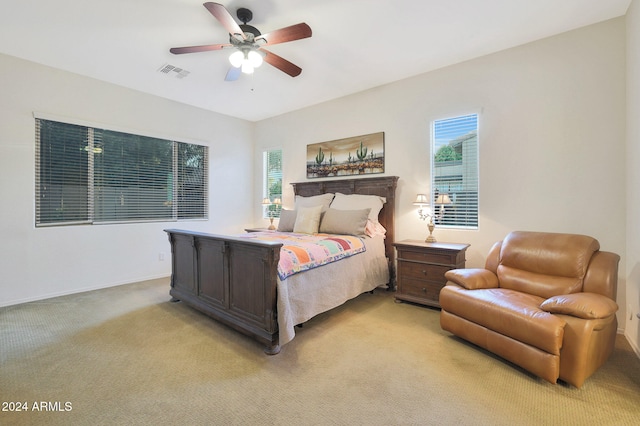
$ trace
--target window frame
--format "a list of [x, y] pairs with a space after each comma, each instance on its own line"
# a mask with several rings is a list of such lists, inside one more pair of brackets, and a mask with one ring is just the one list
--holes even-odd
[[[35, 144], [35, 186], [34, 221], [36, 227], [164, 222], [172, 222], [198, 220], [209, 220], [209, 146], [200, 142], [189, 142], [132, 131], [34, 112]], [[86, 212], [81, 205], [77, 209], [79, 220], [56, 219], [52, 211], [58, 200], [47, 206], [43, 206], [44, 178], [67, 170], [74, 171], [73, 165], [69, 168], [42, 167], [43, 150], [61, 148], [57, 142], [42, 141], [42, 123], [59, 125], [63, 132], [69, 127], [74, 126], [87, 134], [81, 145], [81, 151], [86, 151], [86, 158], [76, 161], [75, 167], [87, 168], [86, 179], [65, 179], [57, 185], [63, 188], [67, 185], [82, 184], [75, 191], [80, 193], [86, 190]], [[128, 187], [120, 187], [121, 192], [138, 185], [137, 198], [131, 197], [132, 202], [123, 211], [109, 218], [99, 211], [105, 200], [97, 200], [101, 191], [116, 188], [105, 183], [104, 176], [108, 176], [117, 162], [117, 156], [110, 159], [112, 164], [96, 166], [96, 155], [102, 155], [102, 150], [119, 144], [125, 144], [136, 139], [146, 142], [147, 149], [139, 148], [137, 152], [142, 160], [150, 163], [143, 173], [137, 174], [120, 165], [124, 178], [133, 179]], [[160, 169], [150, 160], [158, 160], [152, 152], [161, 147], [160, 142], [165, 144], [165, 170]], [[158, 193], [162, 195], [163, 206], [159, 207]], [[77, 143], [82, 142], [78, 139], [71, 142], [76, 144], [74, 150], [78, 149]], [[99, 139], [108, 134], [105, 141]], [[65, 202], [62, 196], [59, 203]], [[61, 136], [54, 133], [54, 138]], [[66, 139], [62, 144], [66, 147]], [[185, 153], [191, 155], [188, 159]]]
[[[434, 222], [440, 228], [475, 230], [479, 229], [480, 184], [480, 112], [470, 112], [463, 114], [453, 115], [432, 120], [430, 128], [430, 173], [431, 195], [430, 199]], [[447, 146], [452, 146], [454, 158], [448, 161], [436, 162], [437, 151], [442, 148], [441, 136], [448, 131], [456, 131], [455, 126], [465, 127], [465, 120], [470, 120], [474, 122], [475, 128], [464, 133], [456, 132], [454, 137], [446, 138]], [[448, 194], [452, 204], [444, 205], [436, 204], [439, 193]], [[450, 168], [449, 174], [443, 174], [443, 167]], [[464, 177], [469, 174], [473, 175], [469, 178]], [[439, 165], [435, 163], [450, 163]]]
[[[271, 202], [275, 202], [277, 197], [282, 203], [283, 164], [283, 150], [280, 148], [269, 148], [262, 151], [263, 168], [262, 197], [263, 200], [269, 198]], [[270, 204], [272, 205], [263, 205], [262, 214], [262, 219], [279, 218], [282, 206], [282, 205]], [[280, 152], [280, 170], [275, 172], [275, 176], [269, 176], [269, 159], [271, 154], [276, 152]], [[278, 181], [280, 186], [280, 193], [274, 192], [270, 190], [270, 186], [277, 185]], [[272, 178], [276, 181], [270, 185]]]

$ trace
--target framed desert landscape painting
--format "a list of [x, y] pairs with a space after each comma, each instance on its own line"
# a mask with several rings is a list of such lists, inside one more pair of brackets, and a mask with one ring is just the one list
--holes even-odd
[[347, 176], [369, 174], [384, 173], [384, 132], [379, 132], [366, 135], [352, 137], [307, 145], [307, 158], [306, 162], [307, 178], [313, 178]]

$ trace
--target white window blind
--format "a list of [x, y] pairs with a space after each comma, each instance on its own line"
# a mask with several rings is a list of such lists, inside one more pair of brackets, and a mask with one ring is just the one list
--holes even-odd
[[203, 219], [207, 217], [208, 183], [207, 147], [203, 146], [41, 119], [36, 118], [36, 226], [87, 223], [96, 223], [193, 219]]
[[[264, 174], [263, 181], [264, 185], [263, 192], [263, 198], [269, 198], [271, 202], [275, 201], [282, 198], [282, 150], [278, 149], [268, 150], [263, 152], [263, 166]], [[263, 217], [266, 218], [272, 217], [276, 218], [280, 217], [281, 205], [272, 204], [264, 209]]]
[[80, 126], [36, 119], [36, 224], [63, 223], [88, 223], [92, 200], [89, 193], [89, 184], [91, 179], [90, 158], [89, 152], [92, 148], [88, 142], [87, 128]]
[[177, 183], [174, 188], [177, 199], [177, 215], [178, 219], [202, 219], [207, 217], [208, 209], [208, 148], [205, 146], [180, 142], [174, 142], [174, 149], [177, 150], [177, 156], [174, 155], [177, 161], [176, 173], [178, 177]]
[[473, 114], [434, 121], [432, 127], [432, 165], [431, 170], [432, 186], [432, 207], [434, 214], [434, 222], [442, 226], [473, 228], [478, 228], [479, 183], [478, 114]]

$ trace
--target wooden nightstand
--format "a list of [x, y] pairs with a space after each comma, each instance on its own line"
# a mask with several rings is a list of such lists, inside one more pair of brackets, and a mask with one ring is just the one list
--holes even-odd
[[465, 267], [465, 252], [470, 244], [440, 243], [429, 243], [412, 240], [404, 240], [394, 244], [397, 251], [397, 288], [395, 296], [397, 300], [407, 301], [440, 308], [439, 299], [440, 290], [445, 286], [446, 282], [444, 275], [446, 271]]
[[252, 232], [263, 232], [276, 231], [274, 230], [269, 230], [268, 228], [264, 227], [259, 227], [257, 228], [245, 228], [245, 232], [251, 233]]

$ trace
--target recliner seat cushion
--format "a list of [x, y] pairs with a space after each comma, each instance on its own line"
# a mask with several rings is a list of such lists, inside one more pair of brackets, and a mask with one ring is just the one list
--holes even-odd
[[551, 354], [559, 355], [563, 340], [565, 321], [539, 308], [544, 299], [537, 296], [503, 288], [467, 290], [455, 285], [447, 285], [440, 292], [440, 303], [443, 310], [459, 316], [501, 334], [538, 348]]

